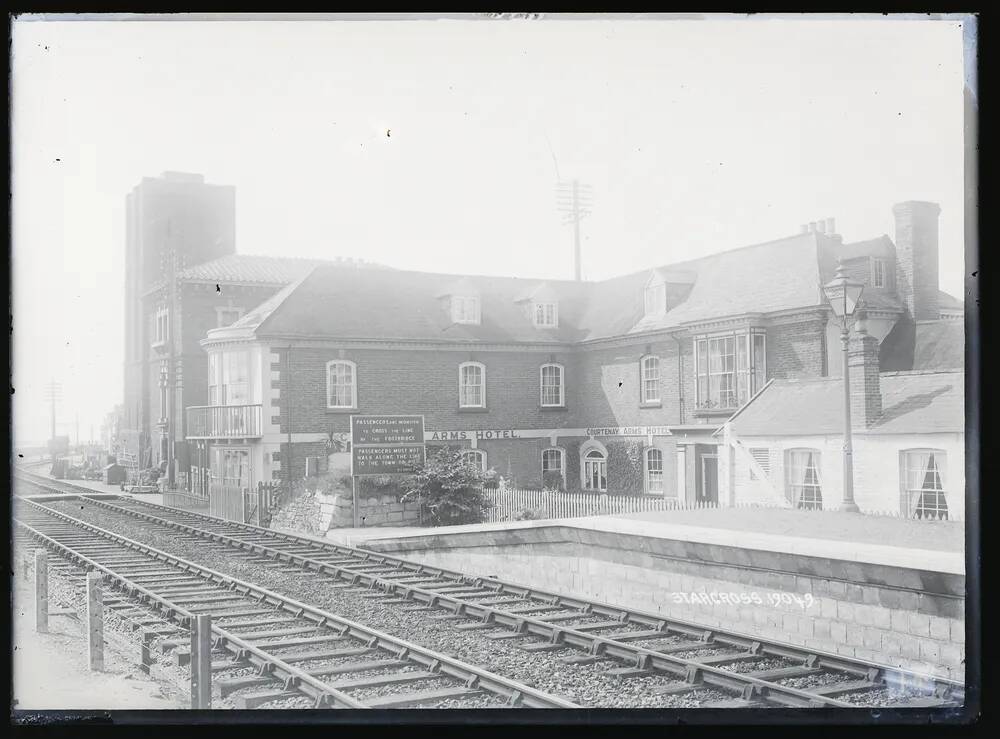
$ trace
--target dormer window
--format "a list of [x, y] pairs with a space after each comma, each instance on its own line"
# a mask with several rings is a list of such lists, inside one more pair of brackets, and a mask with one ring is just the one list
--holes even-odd
[[647, 316], [652, 315], [660, 315], [666, 313], [666, 281], [661, 273], [657, 269], [651, 276], [646, 285], [644, 295], [645, 313]]
[[665, 314], [666, 306], [666, 289], [665, 285], [661, 283], [648, 286], [645, 291], [645, 313], [649, 315]]
[[480, 303], [478, 297], [472, 296], [452, 296], [451, 301], [452, 322], [462, 324], [479, 324], [481, 320]]
[[533, 322], [536, 327], [547, 328], [554, 328], [558, 327], [558, 304], [554, 302], [533, 302], [532, 309]]
[[887, 265], [885, 259], [877, 258], [872, 258], [871, 263], [872, 277], [871, 282], [872, 288], [883, 288], [887, 287]]

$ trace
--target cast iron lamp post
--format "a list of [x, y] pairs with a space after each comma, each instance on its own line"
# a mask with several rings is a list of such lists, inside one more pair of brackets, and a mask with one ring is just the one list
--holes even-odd
[[851, 512], [860, 512], [854, 498], [853, 479], [851, 401], [848, 353], [849, 333], [849, 320], [855, 312], [864, 287], [863, 282], [848, 278], [843, 260], [839, 260], [835, 277], [822, 288], [835, 314], [841, 320], [841, 339], [843, 350], [844, 409], [845, 424], [843, 452], [843, 500], [840, 510]]

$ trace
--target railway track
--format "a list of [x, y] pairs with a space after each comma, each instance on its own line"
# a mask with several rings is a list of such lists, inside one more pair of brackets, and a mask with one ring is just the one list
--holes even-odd
[[263, 706], [364, 709], [369, 708], [497, 707], [576, 708], [575, 704], [308, 605], [147, 546], [23, 498], [15, 503], [15, 519], [23, 547], [28, 539], [84, 569], [100, 572], [119, 595], [106, 600], [107, 606], [140, 625], [168, 625], [157, 631], [161, 651], [172, 651], [178, 664], [186, 664], [190, 657], [185, 634], [198, 613], [212, 613], [213, 654], [224, 658], [213, 663], [213, 683], [236, 708], [255, 708]]
[[[514, 585], [490, 578], [473, 577], [365, 550], [335, 545], [131, 499], [101, 500], [87, 499], [87, 505], [101, 510], [104, 515], [142, 521], [146, 527], [286, 567], [326, 576], [333, 586], [346, 585], [365, 590], [392, 606], [410, 604], [440, 612], [456, 621], [455, 630], [482, 631], [483, 638], [536, 640], [522, 647], [529, 652], [563, 651], [570, 646], [579, 654], [565, 660], [579, 665], [609, 659], [620, 665], [610, 671], [632, 681], [669, 676], [675, 683], [656, 690], [681, 692], [709, 688], [731, 697], [722, 704], [736, 706], [851, 707], [859, 705], [937, 707], [962, 705], [965, 690], [961, 684], [835, 655], [648, 613]], [[71, 492], [72, 485], [50, 485], [48, 480], [30, 479], [31, 484], [50, 491]]]

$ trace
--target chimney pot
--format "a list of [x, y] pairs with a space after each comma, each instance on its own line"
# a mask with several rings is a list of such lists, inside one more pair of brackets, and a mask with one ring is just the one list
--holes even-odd
[[825, 221], [821, 220], [817, 222], [817, 232], [821, 234], [825, 233]]
[[835, 223], [835, 219], [831, 217], [826, 219], [826, 233], [829, 235], [834, 235], [836, 232]]
[[808, 233], [809, 229], [809, 224], [802, 224], [800, 227], [800, 232], [804, 234], [804, 233]]

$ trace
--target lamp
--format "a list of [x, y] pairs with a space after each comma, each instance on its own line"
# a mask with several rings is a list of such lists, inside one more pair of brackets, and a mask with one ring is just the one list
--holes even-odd
[[848, 354], [849, 330], [849, 320], [857, 308], [864, 288], [863, 283], [847, 276], [844, 261], [840, 258], [835, 277], [822, 288], [835, 315], [841, 319], [841, 339], [843, 351], [843, 363], [845, 426], [843, 452], [843, 463], [844, 489], [843, 500], [840, 510], [851, 512], [860, 512], [854, 500], [853, 487], [853, 456], [851, 430], [850, 384]]
[[844, 261], [840, 258], [835, 277], [822, 288], [836, 316], [844, 321], [854, 314], [864, 288], [864, 284], [847, 276]]

